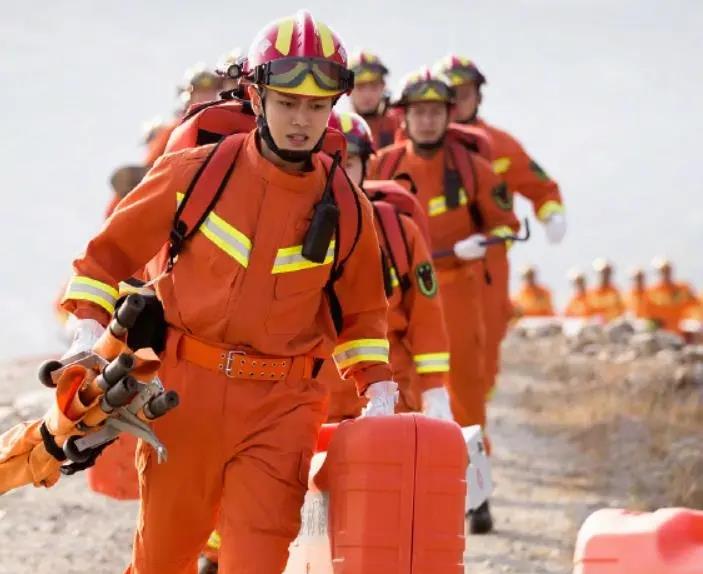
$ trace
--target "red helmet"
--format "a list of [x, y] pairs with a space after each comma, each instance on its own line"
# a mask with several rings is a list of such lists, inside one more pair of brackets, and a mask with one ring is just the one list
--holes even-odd
[[410, 74], [402, 81], [401, 95], [394, 105], [402, 107], [412, 103], [425, 102], [442, 102], [452, 106], [455, 102], [455, 95], [453, 87], [449, 84], [447, 79], [439, 75], [433, 75], [428, 68], [424, 67], [418, 71]]
[[450, 83], [454, 87], [468, 83], [475, 83], [478, 88], [486, 82], [486, 78], [471, 60], [452, 54], [450, 54], [435, 64], [433, 70], [436, 74], [446, 76]]
[[369, 52], [360, 51], [353, 54], [350, 58], [349, 67], [354, 73], [354, 80], [356, 85], [373, 82], [385, 79], [389, 72], [388, 68], [382, 62], [379, 57]]
[[280, 92], [315, 97], [331, 97], [350, 92], [353, 87], [353, 72], [347, 69], [347, 56], [346, 51], [339, 37], [326, 25], [313, 19], [309, 12], [300, 10], [295, 16], [275, 21], [262, 29], [252, 43], [248, 57], [248, 65], [251, 79], [254, 83]]
[[347, 150], [348, 154], [358, 155], [365, 159], [374, 153], [373, 136], [370, 128], [366, 121], [358, 114], [351, 112], [333, 112], [330, 117], [328, 126], [338, 130], [343, 133], [347, 142]]

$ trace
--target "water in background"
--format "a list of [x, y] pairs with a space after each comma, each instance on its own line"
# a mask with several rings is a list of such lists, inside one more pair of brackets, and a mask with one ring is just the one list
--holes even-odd
[[[306, 7], [337, 30], [351, 47], [362, 46], [382, 54], [394, 72], [393, 83], [419, 64], [432, 62], [451, 50], [474, 57], [488, 77], [483, 115], [517, 135], [537, 159], [562, 185], [568, 207], [569, 233], [562, 247], [547, 246], [538, 227], [530, 244], [514, 247], [513, 263], [536, 262], [562, 303], [566, 293], [565, 271], [574, 264], [587, 265], [594, 256], [607, 255], [620, 264], [619, 281], [625, 283], [624, 268], [662, 253], [675, 258], [679, 272], [703, 287], [703, 261], [697, 251], [703, 237], [703, 184], [698, 173], [703, 129], [703, 3], [698, 0], [501, 0], [448, 0], [412, 5], [402, 0], [337, 2], [309, 0]], [[107, 178], [117, 164], [140, 159], [140, 123], [155, 114], [169, 115], [175, 103], [175, 87], [187, 67], [199, 61], [211, 62], [236, 46], [247, 46], [255, 31], [270, 19], [291, 13], [297, 6], [278, 0], [255, 4], [219, 1], [127, 0], [117, 3], [42, 0], [34, 3], [3, 2], [0, 23], [0, 102], [2, 134], [0, 141], [0, 246], [0, 358], [41, 353], [59, 348], [51, 304], [70, 271], [70, 260], [99, 226], [109, 194]]]

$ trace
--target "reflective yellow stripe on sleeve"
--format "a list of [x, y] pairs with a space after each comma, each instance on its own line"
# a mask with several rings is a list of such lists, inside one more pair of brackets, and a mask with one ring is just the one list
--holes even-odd
[[98, 305], [104, 309], [110, 314], [114, 313], [115, 305], [118, 295], [117, 289], [111, 285], [102, 282], [85, 276], [74, 276], [71, 280], [68, 286], [65, 294], [63, 300], [80, 300], [89, 301]]
[[[249, 259], [252, 246], [251, 240], [240, 231], [220, 217], [212, 210], [208, 215], [205, 221], [201, 224], [200, 229], [204, 236], [244, 267], [248, 267]], [[177, 197], [177, 205], [180, 205], [185, 195], [178, 192]]]
[[551, 200], [544, 203], [537, 212], [537, 216], [540, 221], [546, 221], [550, 217], [555, 214], [559, 214], [564, 213], [564, 207], [558, 201]]
[[[448, 211], [445, 194], [430, 199], [428, 203], [428, 214], [431, 218], [442, 214]], [[469, 202], [464, 188], [459, 189], [459, 206], [465, 206]]]
[[335, 348], [333, 357], [339, 369], [346, 368], [354, 364], [365, 361], [374, 362], [388, 363], [389, 359], [389, 342], [385, 339], [360, 339], [346, 342], [340, 345]]
[[417, 373], [422, 374], [448, 372], [450, 369], [450, 355], [447, 351], [443, 353], [433, 353], [416, 355], [413, 357]]
[[506, 173], [510, 169], [511, 165], [511, 158], [507, 157], [500, 157], [495, 159], [492, 163], [493, 172], [498, 175], [502, 175]]
[[303, 245], [300, 245], [279, 249], [276, 256], [272, 270], [272, 274], [286, 273], [331, 264], [334, 259], [335, 247], [334, 239], [330, 244], [324, 262], [322, 263], [316, 263], [305, 258], [302, 254]]

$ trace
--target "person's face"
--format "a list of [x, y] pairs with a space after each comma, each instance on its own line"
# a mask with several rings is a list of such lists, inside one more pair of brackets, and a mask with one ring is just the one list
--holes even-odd
[[355, 154], [349, 154], [344, 167], [352, 182], [360, 186], [363, 182], [363, 162], [360, 156]]
[[645, 277], [643, 273], [636, 273], [633, 278], [633, 282], [635, 290], [643, 290], [645, 286]]
[[525, 283], [530, 286], [534, 286], [536, 282], [536, 276], [534, 271], [529, 271], [525, 273], [524, 278]]
[[[278, 147], [282, 149], [296, 151], [312, 151], [322, 136], [326, 129], [333, 104], [333, 97], [318, 98], [281, 93], [272, 90], [267, 90], [265, 99], [267, 123], [272, 136]], [[263, 113], [261, 96], [255, 86], [248, 86], [254, 112], [259, 116]]]
[[582, 277], [578, 277], [574, 282], [575, 290], [579, 293], [584, 293], [586, 290], [586, 286], [585, 279]]
[[602, 286], [606, 286], [610, 285], [612, 277], [612, 270], [609, 268], [604, 268], [600, 273], [600, 283]]
[[449, 121], [449, 113], [446, 103], [440, 102], [417, 102], [407, 106], [405, 117], [406, 128], [410, 138], [414, 143], [421, 144], [432, 144], [440, 140], [446, 131]]
[[378, 109], [382, 100], [386, 86], [384, 80], [377, 80], [370, 82], [365, 82], [355, 86], [351, 93], [350, 97], [352, 106], [356, 112], [363, 115], [375, 113]]
[[453, 111], [453, 118], [459, 121], [466, 121], [474, 117], [480, 103], [480, 91], [473, 82], [469, 82], [455, 87], [456, 97], [456, 104]]
[[193, 105], [218, 99], [220, 90], [221, 89], [213, 87], [214, 88], [197, 88], [192, 91], [188, 100], [190, 105]]

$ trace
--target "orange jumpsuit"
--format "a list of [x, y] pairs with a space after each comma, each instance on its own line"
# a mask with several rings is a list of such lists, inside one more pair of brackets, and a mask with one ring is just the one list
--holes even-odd
[[[339, 226], [357, 225], [358, 242], [333, 288], [341, 308], [341, 332], [335, 332], [328, 296], [323, 291], [335, 263], [333, 254], [321, 265], [302, 259], [301, 246], [313, 208], [322, 195], [327, 171], [316, 155], [310, 171], [294, 175], [283, 171], [260, 156], [253, 131], [246, 137], [233, 172], [216, 207], [184, 249], [171, 273], [156, 282], [156, 291], [164, 306], [169, 332], [160, 375], [166, 387], [179, 391], [180, 407], [154, 423], [154, 430], [169, 448], [168, 463], [157, 464], [150, 446], [138, 446], [141, 506], [130, 574], [194, 573], [198, 555], [214, 527], [219, 509], [222, 538], [221, 561], [223, 572], [278, 574], [285, 568], [289, 544], [300, 528], [300, 510], [306, 489], [309, 464], [320, 425], [326, 417], [327, 387], [311, 377], [313, 359], [334, 356], [344, 376], [354, 376], [360, 394], [373, 382], [392, 378], [387, 361], [387, 306], [380, 276], [380, 256], [369, 203], [357, 189], [359, 213], [343, 212]], [[122, 202], [74, 265], [76, 275], [69, 286], [64, 306], [79, 317], [93, 317], [105, 323], [115, 301], [117, 283], [142, 268], [167, 242], [178, 200], [213, 147], [205, 146], [161, 157], [141, 183]], [[242, 371], [248, 353], [261, 362]]]
[[[401, 215], [400, 220], [410, 254], [409, 287], [404, 291], [394, 268], [391, 273], [393, 291], [389, 297], [388, 326], [388, 336], [390, 344], [390, 361], [393, 372], [393, 379], [399, 386], [400, 398], [397, 410], [401, 412], [420, 411], [422, 406], [420, 394], [425, 390], [445, 386], [448, 378], [449, 364], [449, 343], [445, 327], [442, 307], [428, 247], [418, 227], [411, 218]], [[334, 421], [358, 416], [366, 401], [358, 396], [353, 386], [340, 378], [336, 366], [328, 360], [323, 367], [319, 379], [330, 383], [331, 393], [329, 420]], [[388, 261], [392, 260], [388, 255], [389, 248], [385, 240], [386, 234], [381, 228], [380, 219], [375, 218], [377, 232]]]
[[390, 145], [394, 142], [397, 130], [400, 128], [401, 122], [397, 115], [389, 112], [384, 112], [383, 114], [365, 115], [363, 116], [370, 128], [373, 136], [374, 146], [377, 150]]
[[572, 296], [565, 309], [564, 314], [567, 317], [575, 317], [586, 318], [592, 316], [593, 312], [590, 305], [587, 292], [576, 293]]
[[[561, 193], [556, 182], [551, 179], [527, 153], [520, 143], [508, 133], [486, 122], [478, 117], [470, 125], [480, 128], [489, 136], [492, 152], [493, 168], [496, 174], [502, 177], [512, 194], [518, 193], [528, 199], [532, 204], [535, 215], [541, 221], [546, 221], [552, 214], [563, 212]], [[509, 261], [506, 253], [498, 252], [487, 258], [488, 268], [492, 280], [487, 286], [485, 304], [487, 349], [486, 364], [490, 387], [494, 386], [500, 363], [500, 346], [507, 330], [508, 323], [513, 313], [509, 296]]]
[[517, 294], [512, 304], [516, 308], [517, 316], [524, 317], [547, 316], [553, 316], [554, 312], [552, 304], [551, 294], [549, 290], [538, 285], [525, 285]]
[[[462, 426], [479, 424], [485, 427], [487, 387], [485, 365], [486, 341], [482, 299], [486, 278], [486, 261], [462, 261], [452, 255], [434, 258], [450, 343], [450, 365], [449, 390], [454, 419]], [[470, 151], [474, 167], [477, 185], [474, 197], [468, 198], [460, 193], [460, 205], [452, 210], [447, 206], [445, 196], [446, 145], [428, 157], [416, 154], [412, 142], [406, 141], [387, 148], [379, 153], [371, 169], [372, 174], [377, 171], [386, 154], [405, 145], [405, 152], [393, 172], [410, 174], [418, 189], [417, 198], [428, 213], [433, 253], [451, 252], [455, 243], [476, 233], [503, 236], [514, 233], [520, 227], [511, 207], [495, 199], [501, 184], [499, 177], [494, 174], [489, 162]], [[481, 212], [482, 224], [480, 228], [468, 210], [471, 203]], [[505, 244], [488, 247], [488, 252], [506, 252]]]
[[625, 296], [625, 305], [627, 310], [635, 317], [644, 319], [650, 317], [650, 310], [651, 304], [649, 300], [649, 296], [646, 288], [632, 288]]
[[611, 285], [598, 287], [593, 288], [588, 291], [588, 301], [591, 311], [591, 315], [599, 317], [606, 321], [610, 321], [622, 315], [625, 311], [625, 307], [621, 296], [617, 288]]
[[680, 332], [679, 323], [684, 317], [689, 308], [696, 306], [698, 302], [690, 286], [685, 283], [668, 283], [660, 282], [647, 289], [647, 296], [649, 301], [647, 318], [657, 321], [663, 329], [675, 332]]

